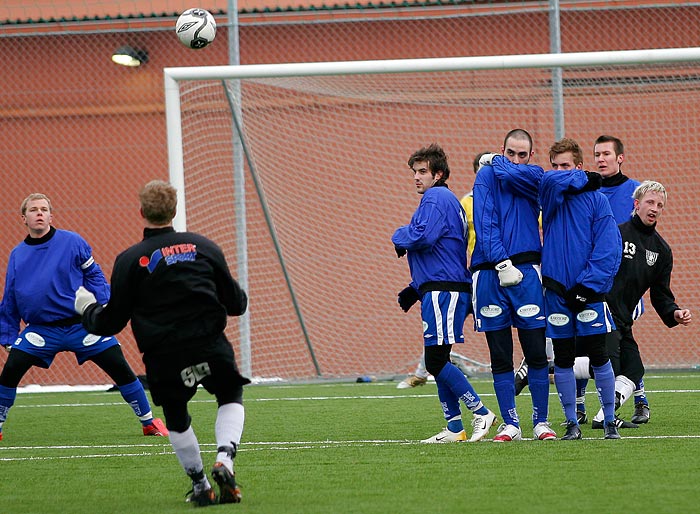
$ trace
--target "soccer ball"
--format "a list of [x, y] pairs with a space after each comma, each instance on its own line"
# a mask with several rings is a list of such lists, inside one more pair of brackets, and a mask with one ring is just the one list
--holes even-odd
[[216, 34], [216, 23], [214, 18], [211, 13], [204, 9], [198, 8], [193, 8], [187, 10], [180, 15], [176, 23], [176, 33], [181, 43], [189, 48], [196, 49], [200, 49], [205, 47], [212, 43]]

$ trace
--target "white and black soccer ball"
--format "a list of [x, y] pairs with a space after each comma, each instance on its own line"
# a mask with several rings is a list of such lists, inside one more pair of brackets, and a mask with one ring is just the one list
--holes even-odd
[[187, 10], [180, 15], [176, 23], [176, 34], [181, 43], [191, 49], [200, 49], [205, 47], [212, 43], [216, 34], [216, 23], [214, 17], [209, 11], [199, 8], [193, 8]]

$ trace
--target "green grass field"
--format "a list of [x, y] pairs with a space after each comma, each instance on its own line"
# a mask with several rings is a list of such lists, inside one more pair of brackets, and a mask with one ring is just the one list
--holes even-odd
[[[439, 431], [444, 425], [433, 382], [414, 390], [396, 390], [396, 382], [255, 386], [246, 388], [246, 427], [237, 461], [237, 474], [244, 493], [242, 504], [208, 507], [206, 512], [277, 513], [494, 513], [517, 512], [558, 513], [618, 512], [681, 513], [700, 512], [700, 497], [696, 483], [700, 473], [700, 373], [649, 373], [645, 379], [652, 410], [651, 423], [636, 430], [622, 430], [622, 441], [604, 441], [602, 431], [583, 426], [584, 441], [532, 441], [529, 394], [517, 397], [525, 440], [501, 445], [490, 442], [427, 445], [417, 442]], [[44, 513], [171, 513], [192, 511], [183, 499], [190, 486], [166, 439], [144, 437], [130, 410], [114, 392], [21, 393], [4, 427], [4, 439], [0, 444], [0, 512], [9, 514]], [[208, 470], [215, 456], [213, 429], [216, 406], [209, 395], [200, 391], [191, 404], [191, 412]], [[497, 410], [490, 378], [471, 379], [488, 407]], [[552, 385], [550, 411], [553, 425], [560, 435], [563, 417]], [[598, 399], [590, 391], [586, 403], [593, 414]], [[620, 413], [629, 420], [633, 406], [625, 404]]]

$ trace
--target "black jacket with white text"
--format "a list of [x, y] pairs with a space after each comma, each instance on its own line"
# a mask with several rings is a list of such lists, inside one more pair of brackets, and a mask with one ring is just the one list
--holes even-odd
[[679, 309], [670, 287], [673, 258], [671, 248], [656, 230], [656, 226], [646, 226], [636, 214], [631, 220], [619, 225], [622, 238], [623, 248], [621, 263], [612, 288], [606, 298], [617, 327], [621, 329], [630, 329], [633, 323], [632, 314], [642, 296], [649, 290], [651, 303], [666, 326], [672, 327], [678, 324], [674, 318], [674, 311]]
[[196, 348], [201, 342], [214, 341], [223, 331], [227, 323], [227, 316], [243, 315], [247, 307], [247, 296], [230, 273], [222, 250], [213, 242], [201, 235], [189, 232], [175, 232], [172, 227], [154, 229], [144, 228], [144, 240], [117, 255], [112, 275], [110, 300], [106, 306], [95, 304], [87, 308], [83, 316], [83, 324], [89, 332], [101, 335], [116, 334], [124, 328], [129, 320], [139, 349], [142, 353], [163, 354]]

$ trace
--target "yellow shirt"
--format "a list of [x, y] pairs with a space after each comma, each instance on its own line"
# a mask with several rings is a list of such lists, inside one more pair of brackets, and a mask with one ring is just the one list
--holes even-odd
[[463, 196], [460, 202], [462, 206], [465, 211], [468, 224], [468, 248], [467, 246], [468, 255], [471, 256], [475, 246], [475, 233], [473, 219], [473, 194], [474, 193], [470, 192]]

